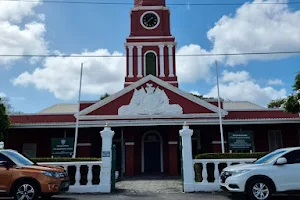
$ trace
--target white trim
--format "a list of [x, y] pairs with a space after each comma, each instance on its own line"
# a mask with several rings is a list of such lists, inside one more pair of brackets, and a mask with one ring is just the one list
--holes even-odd
[[159, 56], [160, 60], [160, 75], [158, 76], [162, 77], [165, 77], [164, 66], [164, 51], [165, 45], [159, 45], [159, 50], [160, 58]]
[[168, 45], [168, 52], [169, 56], [168, 54], [169, 60], [169, 77], [174, 77], [174, 71], [173, 56], [173, 49], [174, 45]]
[[176, 45], [176, 42], [127, 42], [129, 43], [125, 43], [125, 46], [133, 45], [134, 46], [153, 46], [166, 45], [164, 46], [171, 45]]
[[143, 72], [144, 76], [148, 76], [146, 74], [146, 55], [149, 53], [154, 53], [156, 58], [156, 74], [154, 75], [158, 76], [158, 57], [156, 52], [152, 50], [149, 50], [145, 52], [143, 57], [144, 59], [144, 74]]
[[8, 191], [6, 190], [0, 190], [0, 193], [6, 193]]
[[[160, 24], [161, 20], [160, 21], [160, 17], [156, 12], [152, 11], [147, 11], [143, 13], [140, 18], [140, 23], [143, 27], [144, 28], [148, 30], [152, 30], [157, 28]], [[146, 27], [143, 22], [143, 18], [146, 14], [150, 14], [149, 13], [153, 14], [157, 17], [158, 21], [156, 25], [153, 27]]]
[[[221, 144], [223, 142], [219, 141], [212, 141], [211, 144]], [[227, 143], [227, 141], [224, 141], [224, 143]]]
[[137, 45], [138, 51], [138, 73], [137, 77], [142, 77], [142, 50], [143, 46], [139, 45], [138, 47]]
[[135, 144], [135, 142], [125, 142], [125, 145], [128, 146], [134, 146]]
[[144, 142], [145, 136], [149, 134], [154, 133], [158, 135], [160, 139], [160, 160], [161, 168], [161, 172], [164, 172], [163, 157], [163, 139], [159, 132], [155, 131], [151, 131], [153, 130], [149, 131], [148, 131], [145, 133], [144, 134], [142, 138], [142, 142], [141, 140], [142, 146], [141, 150], [142, 154], [142, 174], [144, 171], [144, 164], [145, 166], [144, 161]]
[[[148, 76], [142, 78], [129, 86], [109, 97], [97, 103], [82, 110], [79, 114], [79, 116], [85, 115], [105, 105], [122, 96], [136, 88], [148, 82], [148, 81], [152, 81], [157, 84], [189, 100], [212, 111], [216, 113], [218, 113], [218, 107], [211, 104], [207, 102], [206, 101], [192, 95], [192, 94], [185, 92], [170, 84], [152, 75], [148, 75]], [[226, 115], [229, 113], [226, 111], [221, 109], [222, 115]], [[76, 113], [74, 116], [77, 117]]]
[[175, 39], [175, 37], [173, 36], [132, 36], [130, 37], [125, 38], [128, 39], [157, 39], [155, 38], [160, 39]]
[[[166, 81], [164, 82], [171, 83], [178, 83], [178, 81]], [[125, 84], [131, 84], [136, 82], [125, 82]], [[94, 103], [96, 103], [95, 101]], [[73, 112], [72, 114], [74, 114]]]
[[[91, 115], [79, 116], [79, 119], [82, 120], [100, 120], [111, 119], [109, 120], [116, 119], [150, 119], [148, 118], [155, 119], [168, 119], [177, 118], [181, 119], [196, 118], [217, 118], [219, 114], [215, 113], [210, 113], [208, 114], [190, 114], [172, 115], [137, 115], [122, 116], [116, 115]], [[225, 116], [224, 114], [223, 117]]]
[[169, 141], [168, 143], [169, 145], [173, 145], [176, 144], [177, 146], [178, 142], [179, 141]]
[[138, 6], [133, 8], [132, 7], [131, 11], [146, 10], [169, 10], [169, 8], [164, 6]]
[[128, 55], [129, 63], [128, 61], [129, 67], [128, 65], [129, 71], [128, 76], [129, 78], [133, 77], [133, 50], [134, 46], [128, 46]]
[[78, 142], [77, 147], [83, 147], [92, 146], [92, 143], [79, 143]]
[[[80, 128], [104, 127], [108, 123], [112, 127], [129, 127], [152, 126], [175, 125], [182, 126], [183, 123], [186, 122], [190, 125], [219, 125], [219, 120], [213, 119], [160, 119], [154, 120], [156, 119], [146, 120], [113, 120], [91, 121], [81, 121], [79, 125]], [[296, 118], [292, 120], [289, 118], [281, 118], [279, 119], [262, 119], [240, 120], [224, 120], [222, 124], [229, 125], [244, 125], [265, 124], [299, 124], [300, 118]], [[9, 129], [16, 128], [16, 129], [23, 128], [75, 128], [75, 122], [66, 122], [62, 123], [43, 123], [21, 124], [12, 124]]]

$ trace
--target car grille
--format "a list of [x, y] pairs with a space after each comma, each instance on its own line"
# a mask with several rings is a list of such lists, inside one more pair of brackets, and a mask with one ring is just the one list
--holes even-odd
[[225, 183], [226, 179], [232, 175], [230, 172], [224, 171], [223, 173], [222, 171], [220, 178], [222, 183]]

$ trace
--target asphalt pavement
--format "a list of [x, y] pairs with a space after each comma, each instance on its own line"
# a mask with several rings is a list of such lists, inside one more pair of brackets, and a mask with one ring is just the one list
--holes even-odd
[[[167, 200], [221, 200], [245, 200], [247, 199], [243, 196], [238, 196], [232, 197], [227, 194], [221, 193], [212, 194], [210, 193], [188, 193], [166, 194], [157, 194], [159, 193], [151, 194], [124, 194], [120, 193], [122, 194], [113, 194], [107, 195], [103, 194], [95, 195], [67, 195], [53, 198], [53, 200], [94, 200], [98, 199], [113, 200], [129, 200], [133, 199], [154, 200], [158, 199]], [[273, 196], [275, 197], [271, 199], [273, 200], [299, 200], [300, 196]]]

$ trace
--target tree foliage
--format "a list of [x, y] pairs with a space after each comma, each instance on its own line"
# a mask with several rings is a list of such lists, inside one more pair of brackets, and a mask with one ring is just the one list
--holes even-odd
[[295, 82], [293, 86], [293, 91], [295, 91], [296, 92], [288, 96], [284, 105], [284, 109], [288, 112], [296, 114], [296, 113], [300, 113], [300, 73], [299, 71], [295, 78]]
[[100, 97], [100, 100], [102, 100], [110, 96], [110, 94], [106, 93]]
[[268, 104], [268, 108], [283, 108], [286, 101], [286, 99], [282, 98], [284, 99], [273, 100]]
[[4, 138], [4, 135], [5, 131], [9, 128], [10, 124], [10, 121], [7, 110], [6, 111], [6, 107], [5, 105], [1, 99], [0, 97], [0, 140], [1, 142]]
[[203, 95], [199, 95], [195, 94], [192, 93], [192, 95], [199, 98], [204, 100], [207, 99], [215, 99], [212, 97], [204, 97]]
[[293, 114], [300, 113], [300, 72], [296, 75], [295, 80], [295, 82], [293, 86], [293, 89], [294, 93], [293, 93], [286, 98], [282, 99], [276, 100], [271, 101], [268, 105], [269, 108], [284, 108], [285, 111]]

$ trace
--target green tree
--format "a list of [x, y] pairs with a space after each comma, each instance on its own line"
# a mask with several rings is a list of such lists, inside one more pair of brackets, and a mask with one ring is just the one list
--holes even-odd
[[300, 113], [300, 73], [299, 71], [295, 78], [295, 82], [293, 86], [293, 91], [295, 91], [296, 92], [288, 96], [284, 105], [284, 108], [286, 112], [292, 113], [297, 114], [295, 113]]
[[106, 93], [100, 97], [100, 100], [102, 100], [110, 96], [110, 94]]
[[268, 104], [268, 108], [283, 108], [284, 104], [285, 104], [286, 100], [285, 98], [281, 98], [283, 99], [273, 100]]
[[6, 107], [0, 97], [0, 140], [1, 142], [4, 138], [4, 135], [5, 131], [9, 128], [10, 124], [10, 121], [7, 110], [6, 111]]
[[299, 71], [295, 78], [295, 82], [293, 86], [293, 89], [294, 93], [293, 93], [286, 98], [275, 100], [271, 101], [268, 105], [269, 108], [284, 108], [285, 111], [293, 114], [300, 113], [300, 73]]

